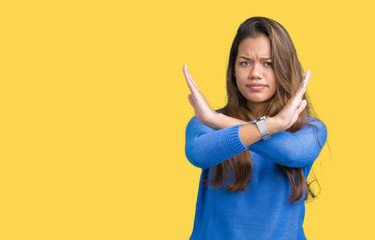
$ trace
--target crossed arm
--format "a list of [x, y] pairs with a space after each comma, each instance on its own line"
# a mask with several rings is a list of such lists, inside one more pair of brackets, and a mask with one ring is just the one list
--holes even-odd
[[[302, 167], [312, 165], [314, 161], [320, 153], [327, 139], [327, 131], [324, 123], [316, 119], [310, 118], [310, 123], [315, 126], [307, 125], [295, 133], [280, 131], [274, 134], [271, 134], [271, 138], [267, 140], [262, 140], [260, 134], [252, 139], [258, 139], [249, 145], [245, 144], [241, 138], [240, 129], [252, 126], [256, 128], [255, 124], [249, 124], [244, 121], [233, 119], [227, 116], [226, 123], [228, 127], [220, 129], [215, 129], [200, 122], [195, 115], [189, 122], [186, 129], [186, 137], [185, 152], [188, 159], [194, 166], [201, 168], [206, 168], [214, 166], [248, 149], [263, 156], [271, 161], [287, 167]], [[229, 125], [232, 120], [232, 126]]]

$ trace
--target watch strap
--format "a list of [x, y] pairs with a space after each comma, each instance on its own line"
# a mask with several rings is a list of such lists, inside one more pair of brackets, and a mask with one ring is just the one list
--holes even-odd
[[264, 121], [264, 120], [269, 117], [266, 115], [264, 116], [259, 118], [252, 121], [249, 121], [249, 123], [255, 123], [257, 125], [258, 129], [260, 132], [262, 136], [263, 140], [266, 140], [270, 138], [270, 134], [269, 134], [268, 130]]
[[270, 138], [270, 135], [268, 131], [265, 123], [264, 120], [262, 120], [257, 122], [256, 123], [256, 124], [262, 136], [263, 140], [266, 140]]

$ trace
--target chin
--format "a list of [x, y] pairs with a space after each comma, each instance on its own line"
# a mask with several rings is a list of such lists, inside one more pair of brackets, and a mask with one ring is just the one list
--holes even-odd
[[247, 101], [251, 103], [263, 103], [268, 101], [272, 99], [270, 98], [249, 98], [251, 99], [247, 98]]

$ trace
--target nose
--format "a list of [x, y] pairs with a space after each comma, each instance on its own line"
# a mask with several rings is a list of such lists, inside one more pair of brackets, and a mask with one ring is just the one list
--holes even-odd
[[260, 65], [261, 64], [255, 63], [252, 67], [249, 73], [249, 79], [260, 79], [262, 76], [262, 69]]

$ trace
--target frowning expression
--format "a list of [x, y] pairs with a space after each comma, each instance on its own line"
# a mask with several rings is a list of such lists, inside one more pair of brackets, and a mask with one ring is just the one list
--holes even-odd
[[276, 91], [276, 87], [277, 87], [275, 74], [272, 66], [271, 53], [271, 47], [270, 40], [261, 33], [254, 38], [246, 38], [240, 42], [238, 49], [238, 53], [235, 64], [235, 69], [234, 74], [238, 88], [241, 93], [247, 100], [249, 106], [260, 104], [264, 104], [272, 98]]

